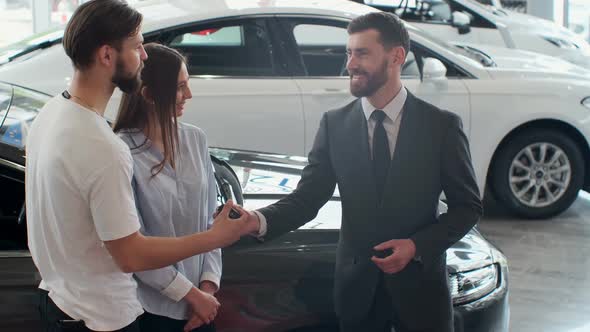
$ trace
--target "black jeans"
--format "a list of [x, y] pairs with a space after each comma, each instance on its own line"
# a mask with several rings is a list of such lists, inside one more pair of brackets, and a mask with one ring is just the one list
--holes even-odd
[[[49, 296], [47, 291], [39, 289], [39, 309], [41, 317], [41, 321], [45, 332], [89, 332], [93, 331], [86, 327], [83, 321], [78, 321], [73, 319], [56, 306]], [[117, 331], [120, 332], [140, 332], [138, 319], [129, 325]]]
[[[186, 320], [178, 320], [163, 316], [152, 314], [146, 311], [139, 319], [141, 330], [141, 332], [182, 332], [184, 327], [187, 322]], [[191, 332], [215, 332], [215, 328], [213, 323], [208, 325], [204, 325], [192, 330]]]

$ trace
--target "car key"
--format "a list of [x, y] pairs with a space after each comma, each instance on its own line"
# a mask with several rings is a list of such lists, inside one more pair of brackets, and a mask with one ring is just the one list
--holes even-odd
[[390, 248], [387, 249], [379, 251], [377, 250], [373, 250], [373, 254], [375, 257], [383, 259], [393, 254], [393, 250]]
[[[237, 219], [241, 217], [241, 213], [240, 212], [233, 208], [232, 207], [229, 213], [229, 218], [232, 219]], [[216, 210], [216, 213], [219, 214], [222, 210], [225, 204], [221, 204], [223, 205], [218, 206]]]

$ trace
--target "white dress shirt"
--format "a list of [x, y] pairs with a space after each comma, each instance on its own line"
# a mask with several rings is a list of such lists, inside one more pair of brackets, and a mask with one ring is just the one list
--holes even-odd
[[[390, 152], [392, 158], [394, 153], [400, 126], [402, 115], [402, 110], [407, 98], [407, 92], [406, 88], [402, 86], [402, 87], [398, 93], [386, 106], [381, 109], [386, 115], [382, 122], [387, 135]], [[374, 107], [365, 96], [361, 100], [363, 112], [367, 120], [368, 136], [371, 158], [372, 156], [372, 150], [373, 138], [376, 122], [375, 118], [371, 118], [372, 113], [379, 108]]]

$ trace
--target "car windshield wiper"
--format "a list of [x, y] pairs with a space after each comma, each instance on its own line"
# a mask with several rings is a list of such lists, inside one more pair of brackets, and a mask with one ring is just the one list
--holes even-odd
[[476, 61], [477, 61], [485, 67], [497, 67], [497, 64], [490, 56], [484, 52], [478, 49], [469, 46], [463, 45], [456, 45], [454, 46], [458, 48], [465, 51], [474, 57]]
[[52, 40], [47, 40], [30, 46], [25, 48], [18, 52], [8, 57], [8, 62], [10, 62], [14, 60], [15, 59], [38, 50], [50, 47], [57, 43], [60, 39], [56, 39]]

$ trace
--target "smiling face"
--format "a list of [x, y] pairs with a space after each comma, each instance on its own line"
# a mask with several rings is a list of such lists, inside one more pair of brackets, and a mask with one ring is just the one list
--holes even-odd
[[192, 95], [189, 84], [189, 76], [186, 64], [182, 63], [178, 76], [176, 98], [176, 116], [179, 117], [183, 115], [186, 101], [187, 100], [192, 98]]
[[401, 47], [393, 47], [386, 49], [380, 41], [379, 31], [373, 29], [369, 29], [350, 34], [347, 47], [347, 52], [348, 56], [347, 67], [350, 77], [350, 89], [352, 94], [357, 97], [369, 97], [373, 95], [388, 82], [392, 78], [399, 77], [401, 70], [398, 59]]

